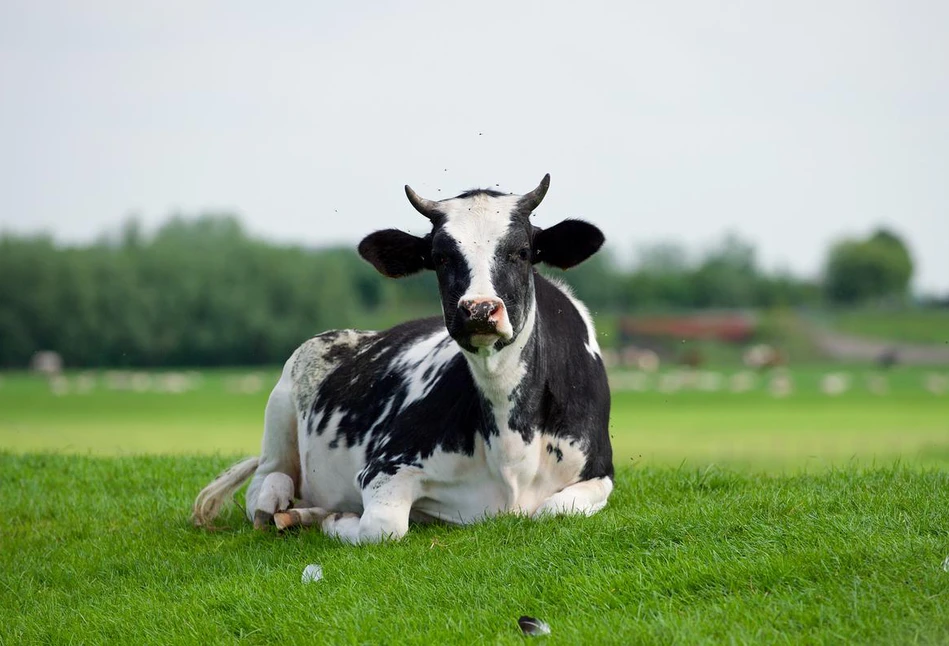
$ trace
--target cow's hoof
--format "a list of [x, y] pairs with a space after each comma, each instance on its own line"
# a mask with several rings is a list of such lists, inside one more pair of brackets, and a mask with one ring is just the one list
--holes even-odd
[[273, 515], [272, 518], [274, 524], [278, 530], [284, 530], [288, 528], [302, 524], [302, 520], [299, 513], [294, 510], [286, 510], [288, 511], [278, 512]]
[[274, 524], [274, 515], [259, 509], [255, 513], [253, 522], [255, 530], [263, 530]]

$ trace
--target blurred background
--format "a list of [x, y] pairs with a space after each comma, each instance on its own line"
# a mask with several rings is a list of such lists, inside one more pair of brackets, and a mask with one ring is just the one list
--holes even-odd
[[401, 191], [406, 182], [432, 200], [477, 187], [525, 193], [550, 171], [553, 186], [534, 218], [541, 227], [572, 216], [595, 222], [607, 235], [606, 249], [578, 269], [559, 273], [593, 311], [614, 391], [613, 428], [617, 464], [726, 464], [770, 471], [890, 460], [949, 466], [949, 85], [947, 79], [949, 4], [923, 1], [715, 5], [689, 0], [664, 3], [449, 3], [400, 3], [399, 7], [245, 3], [3, 2], [0, 15], [0, 450], [115, 453], [256, 452], [267, 393], [286, 357], [307, 337], [333, 327], [377, 328], [440, 311], [433, 275], [386, 281], [354, 254], [359, 238], [378, 228], [428, 231]]

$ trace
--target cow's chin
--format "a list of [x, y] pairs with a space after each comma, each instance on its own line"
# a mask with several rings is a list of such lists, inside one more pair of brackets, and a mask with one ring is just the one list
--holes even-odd
[[475, 333], [466, 335], [462, 337], [456, 337], [456, 340], [461, 347], [468, 352], [481, 355], [490, 354], [501, 349], [510, 344], [513, 340], [512, 335], [508, 335], [498, 332], [492, 333]]
[[472, 334], [469, 338], [470, 345], [478, 349], [487, 348], [493, 346], [498, 341], [503, 339], [502, 335], [495, 333], [489, 333], [487, 334]]

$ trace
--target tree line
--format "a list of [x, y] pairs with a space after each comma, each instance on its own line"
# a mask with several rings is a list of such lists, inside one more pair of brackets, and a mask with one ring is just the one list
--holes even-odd
[[[250, 237], [236, 217], [226, 214], [208, 214], [195, 218], [174, 217], [148, 236], [135, 219], [127, 221], [120, 230], [85, 246], [58, 246], [50, 236], [0, 235], [0, 367], [24, 367], [36, 350], [57, 350], [68, 366], [196, 366], [245, 365], [282, 362], [304, 338], [334, 327], [385, 327], [410, 317], [441, 312], [434, 277], [431, 273], [397, 280], [382, 278], [350, 248], [313, 249], [272, 243]], [[893, 232], [881, 231], [862, 241], [843, 241], [831, 248], [822, 282], [761, 270], [753, 246], [733, 234], [694, 260], [675, 244], [658, 244], [641, 250], [634, 265], [625, 268], [607, 250], [569, 272], [551, 271], [570, 284], [595, 314], [706, 308], [754, 308], [813, 306], [829, 303], [854, 304], [878, 298], [904, 298], [913, 266], [905, 245]]]

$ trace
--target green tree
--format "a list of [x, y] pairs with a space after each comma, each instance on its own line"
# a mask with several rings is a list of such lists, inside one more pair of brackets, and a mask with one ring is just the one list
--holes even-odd
[[913, 263], [907, 247], [900, 237], [888, 230], [880, 229], [864, 240], [843, 240], [832, 246], [828, 254], [824, 275], [824, 285], [827, 298], [833, 303], [851, 305], [888, 297], [903, 298], [907, 293], [913, 270]]
[[624, 311], [634, 311], [646, 309], [691, 307], [694, 297], [694, 291], [691, 279], [692, 266], [690, 256], [685, 248], [678, 243], [666, 241], [648, 245], [640, 245], [635, 252], [635, 263], [633, 271], [622, 277], [620, 304]]
[[[269, 243], [250, 236], [233, 214], [213, 213], [194, 217], [174, 216], [154, 232], [146, 232], [135, 217], [88, 245], [63, 247], [44, 236], [0, 235], [0, 366], [24, 367], [37, 349], [60, 351], [67, 366], [199, 366], [280, 363], [305, 339], [325, 329], [354, 326], [378, 328], [441, 311], [434, 272], [425, 272], [398, 280], [384, 279], [350, 247], [319, 249]], [[607, 249], [571, 271], [539, 269], [568, 281], [593, 312], [605, 314], [651, 309], [793, 305], [813, 301], [813, 287], [788, 275], [767, 275], [757, 268], [753, 246], [731, 235], [696, 261], [679, 245], [665, 243], [642, 248], [632, 271], [619, 267]], [[878, 231], [869, 244], [894, 266], [912, 267], [904, 246], [895, 234]]]
[[734, 233], [728, 233], [719, 245], [711, 250], [700, 265], [694, 270], [692, 279], [694, 287], [695, 298], [693, 305], [699, 307], [745, 307], [754, 305], [759, 274], [754, 247]]

